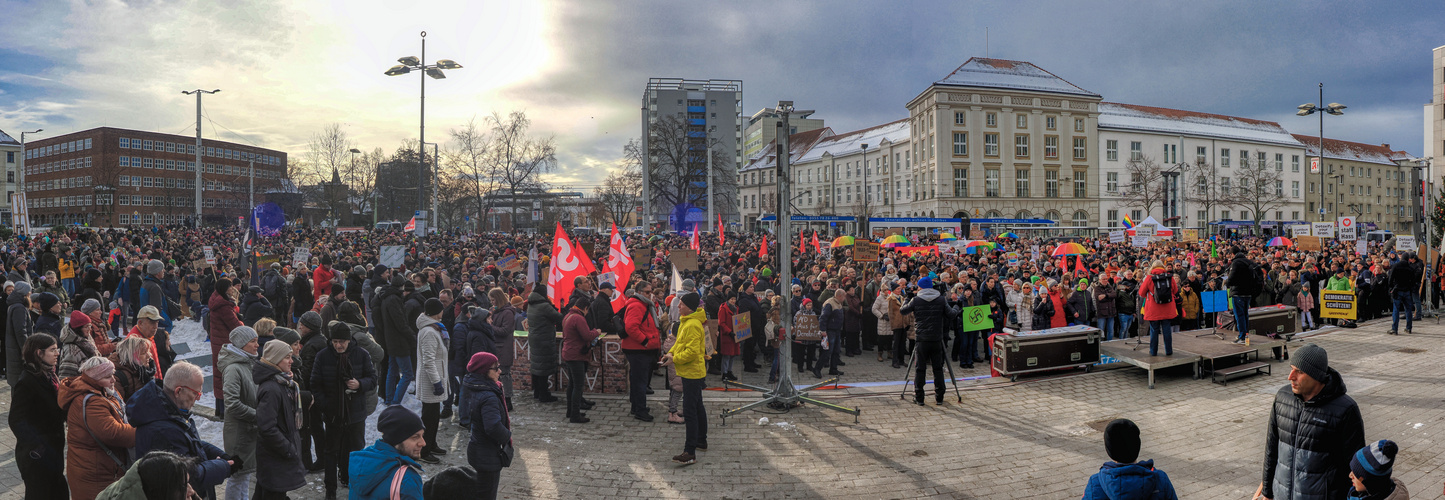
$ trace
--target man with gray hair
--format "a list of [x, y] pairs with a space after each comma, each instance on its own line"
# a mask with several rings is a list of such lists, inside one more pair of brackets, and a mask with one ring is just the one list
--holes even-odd
[[242, 461], [226, 454], [213, 444], [201, 440], [197, 428], [190, 418], [190, 410], [201, 397], [204, 377], [200, 368], [188, 362], [180, 361], [171, 366], [166, 372], [163, 380], [152, 380], [127, 399], [127, 415], [135, 431], [135, 454], [140, 457], [152, 451], [165, 451], [196, 460], [189, 472], [190, 484], [197, 493], [208, 498], [215, 498], [213, 488], [222, 483], [232, 472], [240, 470], [243, 465]]

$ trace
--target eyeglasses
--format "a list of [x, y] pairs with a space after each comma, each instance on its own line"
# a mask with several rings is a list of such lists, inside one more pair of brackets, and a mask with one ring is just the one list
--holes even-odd
[[185, 389], [194, 392], [196, 397], [199, 398], [202, 396], [202, 392], [196, 389], [186, 386], [182, 386], [177, 389]]

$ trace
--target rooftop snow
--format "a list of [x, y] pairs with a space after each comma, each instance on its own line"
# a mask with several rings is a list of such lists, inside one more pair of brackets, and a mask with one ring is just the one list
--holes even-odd
[[[1394, 161], [1409, 158], [1409, 153], [1402, 151], [1394, 151], [1386, 145], [1371, 145], [1326, 138], [1326, 158], [1331, 158], [1350, 161], [1358, 161], [1392, 166], [1397, 165]], [[1310, 136], [1297, 134], [1293, 137], [1305, 145], [1308, 155], [1318, 155], [1319, 136]]]
[[945, 85], [1010, 89], [1079, 95], [1098, 98], [1102, 96], [1081, 88], [1051, 73], [1028, 62], [974, 57], [970, 59], [945, 78], [934, 83], [937, 85]]
[[1207, 137], [1301, 147], [1301, 144], [1276, 122], [1190, 111], [1117, 103], [1104, 102], [1099, 105], [1099, 129], [1131, 130], [1202, 137]]
[[0, 130], [0, 145], [13, 145], [18, 146], [21, 144], [12, 137], [7, 134], [2, 130]]
[[871, 148], [878, 148], [885, 140], [891, 143], [896, 143], [908, 140], [910, 136], [910, 127], [907, 118], [860, 130], [832, 136], [823, 139], [794, 162], [800, 163], [818, 160], [826, 153], [836, 156], [841, 156], [858, 152], [862, 150], [861, 145], [865, 143]]
[[[801, 157], [821, 139], [832, 135], [832, 129], [828, 127], [793, 134], [789, 136], [790, 156], [795, 164]], [[775, 168], [778, 162], [776, 151], [777, 143], [775, 139], [748, 159], [748, 163], [739, 171], [745, 171]]]

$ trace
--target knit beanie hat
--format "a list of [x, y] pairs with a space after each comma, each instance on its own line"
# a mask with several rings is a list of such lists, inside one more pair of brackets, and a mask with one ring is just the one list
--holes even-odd
[[237, 327], [230, 332], [229, 337], [230, 343], [237, 348], [242, 348], [250, 342], [258, 338], [258, 333], [252, 328], [244, 325]]
[[340, 321], [332, 321], [328, 328], [328, 336], [330, 341], [345, 340], [349, 341], [354, 340], [349, 325]]
[[440, 300], [433, 298], [429, 298], [424, 304], [424, 314], [428, 316], [435, 316], [441, 314], [443, 310], [443, 306]]
[[164, 270], [164, 264], [160, 260], [152, 259], [147, 263], [146, 268], [146, 275], [153, 275], [162, 273]]
[[1127, 419], [1116, 419], [1108, 423], [1104, 431], [1104, 436], [1106, 451], [1111, 460], [1121, 464], [1127, 464], [1136, 462], [1141, 448], [1140, 431], [1135, 423]]
[[323, 328], [321, 315], [315, 311], [307, 311], [299, 317], [299, 324], [303, 325], [313, 332], [319, 332]]
[[1323, 348], [1311, 343], [1299, 348], [1292, 354], [1290, 364], [1316, 381], [1323, 384], [1329, 382], [1327, 353]]
[[273, 365], [279, 365], [279, 363], [292, 354], [292, 349], [290, 345], [284, 342], [278, 342], [275, 341], [267, 343], [262, 351], [261, 359], [266, 362]]
[[924, 277], [918, 280], [918, 284], [919, 288], [924, 289], [931, 289], [933, 285], [932, 283], [932, 279], [928, 277]]
[[695, 293], [687, 293], [689, 294], [683, 295], [681, 299], [684, 305], [691, 309], [696, 310], [700, 303], [700, 297]]
[[29, 295], [32, 289], [30, 284], [24, 281], [14, 282], [15, 289], [14, 292], [19, 293], [23, 295]]
[[278, 340], [288, 345], [291, 345], [300, 342], [300, 336], [298, 332], [292, 329], [284, 327], [276, 327], [273, 331], [273, 337]]
[[107, 358], [97, 356], [88, 359], [83, 362], [80, 368], [82, 374], [94, 380], [99, 381], [110, 377], [115, 371], [114, 364]]
[[1370, 444], [1355, 453], [1349, 467], [1356, 477], [1363, 479], [1369, 476], [1389, 478], [1392, 472], [1392, 465], [1398, 451], [1397, 444], [1389, 440], [1381, 440]]
[[81, 307], [80, 311], [88, 315], [90, 313], [101, 309], [101, 303], [97, 299], [91, 298], [85, 301]]
[[46, 292], [42, 292], [38, 294], [37, 302], [39, 303], [41, 312], [49, 312], [50, 309], [59, 303], [59, 299], [56, 295]]
[[423, 488], [423, 498], [467, 498], [476, 496], [476, 486], [477, 482], [476, 473], [471, 467], [463, 466], [452, 466], [442, 471], [438, 474], [425, 481]]
[[354, 302], [346, 301], [341, 304], [337, 311], [337, 319], [344, 322], [360, 326], [363, 326], [367, 324], [362, 316], [358, 305]]
[[70, 317], [69, 325], [71, 329], [76, 331], [92, 322], [90, 317], [81, 311], [73, 311]]
[[485, 374], [491, 367], [496, 366], [499, 362], [498, 358], [490, 352], [478, 352], [472, 356], [466, 366], [467, 372], [477, 374]]
[[377, 427], [382, 435], [382, 440], [388, 444], [397, 446], [412, 436], [417, 432], [424, 429], [424, 424], [419, 416], [402, 406], [391, 406], [382, 411], [377, 422]]

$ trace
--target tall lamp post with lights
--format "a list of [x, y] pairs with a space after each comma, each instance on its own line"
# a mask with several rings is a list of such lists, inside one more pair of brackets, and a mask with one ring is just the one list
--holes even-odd
[[[21, 148], [19, 155], [19, 163], [17, 169], [16, 181], [17, 192], [22, 193], [18, 200], [22, 203], [28, 204], [25, 194], [25, 162], [26, 136], [32, 134], [40, 134], [44, 129], [38, 129], [34, 131], [22, 131], [20, 134], [21, 138], [20, 142]], [[12, 205], [12, 227], [21, 227], [23, 224], [24, 230], [28, 232], [30, 226], [28, 206], [16, 206], [17, 199], [13, 196], [10, 201]], [[24, 217], [24, 220], [17, 223], [15, 220], [16, 216]]]
[[1319, 114], [1319, 138], [1316, 173], [1320, 174], [1320, 205], [1318, 213], [1321, 221], [1325, 221], [1324, 204], [1325, 206], [1324, 189], [1325, 172], [1324, 165], [1325, 146], [1323, 135], [1324, 114], [1340, 116], [1348, 106], [1337, 103], [1330, 103], [1327, 107], [1323, 102], [1323, 83], [1319, 83], [1319, 105], [1309, 103], [1298, 105], [1297, 116], [1307, 116], [1313, 114]]
[[202, 110], [202, 95], [220, 93], [220, 89], [209, 90], [197, 89], [192, 91], [181, 91], [182, 95], [196, 95], [196, 157], [195, 180], [195, 228], [201, 228], [203, 221], [202, 213], [203, 205], [202, 191], [204, 187], [202, 176], [204, 169], [203, 159], [204, 149], [202, 145], [202, 130], [201, 126]]
[[[426, 31], [421, 31], [421, 57], [409, 56], [398, 59], [399, 64], [392, 67], [383, 73], [388, 76], [398, 76], [407, 74], [415, 70], [423, 72], [426, 76], [436, 79], [442, 79], [446, 77], [442, 70], [461, 69], [461, 65], [450, 59], [442, 59], [431, 65], [422, 62], [425, 58], [425, 43]], [[421, 163], [418, 175], [418, 203], [417, 210], [422, 210], [427, 207], [423, 197], [427, 166], [425, 151], [425, 84], [426, 78], [421, 78], [419, 151]], [[434, 218], [436, 214], [431, 214], [428, 218]]]

